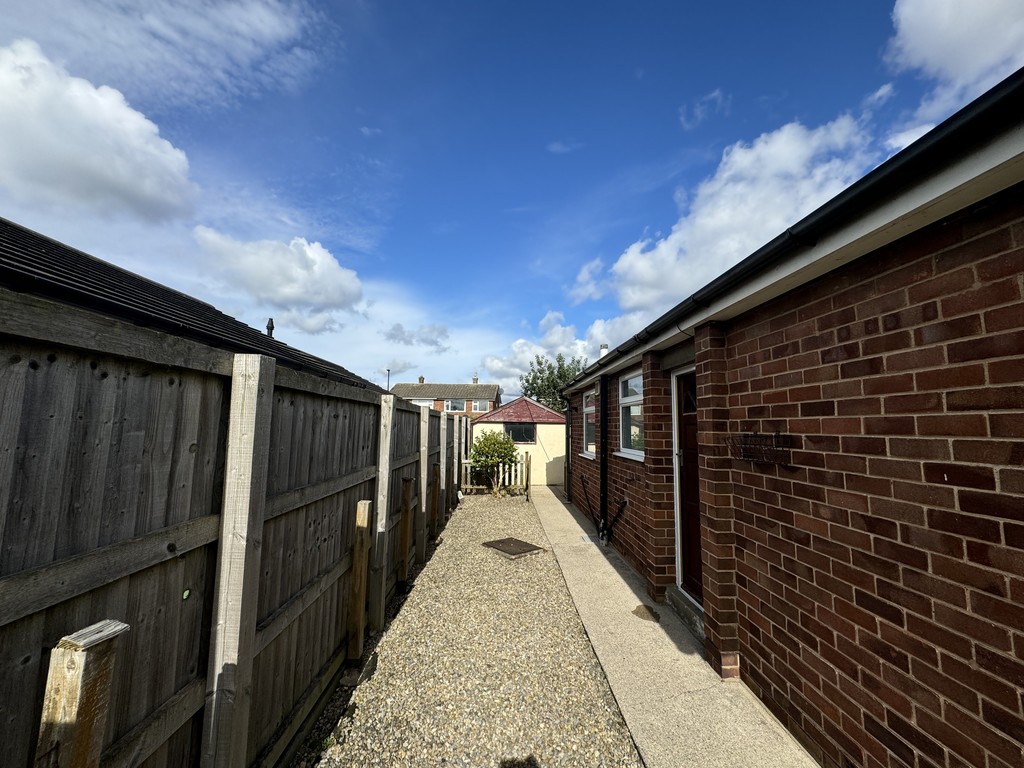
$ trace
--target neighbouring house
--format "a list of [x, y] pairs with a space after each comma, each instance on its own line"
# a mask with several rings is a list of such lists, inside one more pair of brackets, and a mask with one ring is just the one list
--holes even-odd
[[669, 600], [703, 636], [708, 662], [725, 678], [740, 678], [820, 762], [828, 767], [1024, 766], [1024, 76], [1022, 69], [588, 367], [565, 391], [570, 399], [569, 492], [574, 503], [594, 518], [605, 538], [643, 575], [652, 597]]
[[531, 464], [530, 484], [545, 485], [557, 485], [563, 483], [566, 442], [566, 421], [564, 415], [528, 397], [522, 396], [486, 414], [477, 417], [472, 423], [472, 438], [489, 431], [505, 432], [516, 444], [518, 454], [522, 456], [529, 453]]
[[466, 416], [472, 418], [501, 406], [501, 393], [498, 384], [480, 384], [477, 376], [472, 377], [472, 384], [447, 384], [427, 383], [421, 375], [416, 383], [398, 383], [391, 387], [391, 393], [410, 401], [416, 405], [429, 407], [435, 410]]

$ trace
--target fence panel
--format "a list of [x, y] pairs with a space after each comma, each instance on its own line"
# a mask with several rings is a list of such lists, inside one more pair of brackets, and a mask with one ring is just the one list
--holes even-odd
[[[208, 677], [224, 489], [233, 354], [47, 301], [0, 291], [0, 317], [19, 334], [0, 333], [4, 365], [0, 370], [0, 663], [0, 765], [28, 765], [35, 747], [50, 648], [62, 637], [107, 618], [128, 624], [112, 686], [102, 758], [104, 766], [198, 766], [204, 743]], [[334, 678], [347, 653], [352, 613], [367, 615], [366, 606], [351, 606], [352, 560], [357, 503], [376, 498], [382, 395], [277, 367], [271, 400], [266, 485], [256, 584], [251, 601], [256, 630], [238, 647], [251, 658], [252, 683], [244, 749], [246, 764], [272, 764]], [[387, 594], [444, 520], [455, 499], [455, 426], [459, 421], [397, 401], [392, 422], [384, 574]], [[423, 527], [414, 519], [403, 539], [402, 505], [428, 511]], [[444, 455], [449, 499], [440, 499], [441, 419], [446, 419]], [[65, 334], [57, 318], [72, 316], [77, 330]]]
[[[0, 713], [3, 765], [27, 765], [39, 726], [42, 688], [50, 649], [60, 638], [104, 619], [116, 619], [130, 625], [112, 686], [105, 744], [107, 748], [154, 718], [178, 694], [202, 689], [206, 677], [204, 635], [208, 631], [213, 582], [210, 543], [215, 540], [222, 493], [228, 379], [222, 375], [62, 346], [59, 338], [20, 338], [0, 336], [4, 365], [0, 375], [0, 559], [0, 654], [5, 670], [0, 679]], [[188, 764], [197, 749], [200, 697], [168, 724], [162, 752]], [[135, 328], [142, 351], [155, 335]]]
[[275, 388], [268, 473], [268, 509], [265, 524], [258, 609], [257, 648], [253, 674], [253, 705], [250, 718], [247, 763], [278, 745], [286, 728], [294, 729], [314, 690], [344, 659], [348, 641], [349, 602], [356, 507], [359, 500], [373, 498], [379, 410], [375, 403], [345, 398], [353, 393], [340, 386], [330, 395], [296, 389], [294, 380]]

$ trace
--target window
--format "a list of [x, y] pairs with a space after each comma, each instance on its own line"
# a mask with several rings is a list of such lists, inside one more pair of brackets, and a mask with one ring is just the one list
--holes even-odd
[[516, 443], [527, 443], [531, 444], [536, 443], [536, 424], [532, 423], [505, 423], [505, 433]]
[[490, 401], [486, 400], [472, 400], [472, 412], [482, 413], [490, 411]]
[[642, 456], [644, 448], [643, 391], [643, 382], [642, 373], [638, 371], [620, 379], [619, 399], [620, 403], [620, 451]]
[[445, 401], [445, 411], [464, 412], [466, 411], [466, 399], [453, 399]]
[[596, 452], [596, 406], [597, 394], [594, 390], [584, 393], [583, 400], [583, 454], [590, 456], [594, 456]]
[[415, 405], [421, 407], [425, 406], [428, 407], [433, 408], [435, 402], [431, 399], [413, 399], [412, 402]]

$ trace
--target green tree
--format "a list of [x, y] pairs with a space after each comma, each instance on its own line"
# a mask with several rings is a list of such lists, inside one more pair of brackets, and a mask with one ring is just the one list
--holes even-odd
[[527, 396], [558, 412], [565, 412], [565, 403], [560, 394], [560, 390], [580, 374], [587, 367], [587, 359], [574, 356], [567, 362], [563, 354], [558, 353], [553, 361], [539, 354], [530, 363], [530, 369], [528, 373], [520, 375], [519, 379], [522, 393]]
[[474, 440], [471, 450], [469, 460], [475, 470], [486, 471], [492, 491], [497, 489], [498, 472], [500, 468], [514, 464], [517, 460], [517, 453], [516, 446], [510, 437], [503, 432], [493, 432], [489, 431], [481, 434]]

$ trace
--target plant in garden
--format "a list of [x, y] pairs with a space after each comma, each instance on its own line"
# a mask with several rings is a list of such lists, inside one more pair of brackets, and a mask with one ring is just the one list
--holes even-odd
[[516, 445], [509, 436], [502, 432], [485, 432], [477, 437], [473, 443], [470, 454], [470, 462], [474, 469], [482, 471], [486, 473], [492, 491], [497, 489], [499, 468], [513, 465], [517, 460]]

